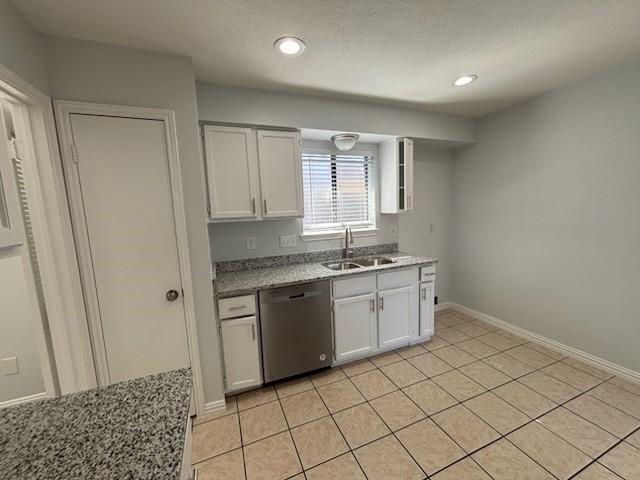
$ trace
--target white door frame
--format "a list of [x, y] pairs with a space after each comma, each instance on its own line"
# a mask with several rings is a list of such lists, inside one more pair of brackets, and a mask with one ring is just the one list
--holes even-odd
[[[0, 65], [0, 91], [25, 105], [21, 122], [28, 120], [31, 138], [25, 139], [28, 159], [24, 163], [32, 209], [32, 223], [39, 262], [55, 364], [44, 368], [45, 383], [49, 396], [74, 392], [95, 386], [95, 372], [90, 350], [86, 350], [88, 331], [77, 266], [75, 251], [68, 246], [73, 245], [73, 238], [55, 128], [51, 99], [45, 94], [2, 65]], [[54, 387], [56, 372], [59, 388]], [[46, 345], [46, 339], [38, 343]]]
[[[176, 134], [175, 115], [173, 110], [67, 101], [54, 101], [64, 169], [66, 176], [70, 207], [76, 234], [76, 246], [81, 275], [85, 287], [87, 315], [94, 345], [104, 345], [98, 310], [97, 295], [91, 265], [89, 243], [82, 205], [79, 186], [72, 148], [71, 114], [105, 115], [105, 116], [159, 120], [164, 123], [173, 210], [181, 284], [184, 291], [183, 299], [188, 346], [193, 382], [196, 411], [198, 415], [204, 414], [204, 394], [198, 345], [196, 321], [187, 233], [180, 164]], [[107, 382], [106, 355], [104, 348], [93, 348], [99, 385], [103, 385]]]

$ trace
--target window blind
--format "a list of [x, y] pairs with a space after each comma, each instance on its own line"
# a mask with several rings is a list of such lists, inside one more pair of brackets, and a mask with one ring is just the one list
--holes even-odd
[[374, 164], [372, 156], [364, 154], [349, 154], [311, 153], [307, 152], [302, 155], [304, 198], [304, 232], [334, 231], [349, 226], [356, 228], [375, 228]]

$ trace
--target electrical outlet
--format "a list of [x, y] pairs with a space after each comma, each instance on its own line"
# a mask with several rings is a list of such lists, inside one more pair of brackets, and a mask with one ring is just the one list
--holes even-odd
[[427, 226], [427, 231], [429, 234], [433, 234], [434, 232], [434, 224], [430, 223]]
[[7, 358], [0, 359], [0, 370], [3, 376], [10, 375], [19, 373], [18, 365], [17, 361], [17, 357], [9, 357]]
[[397, 227], [395, 226], [391, 226], [391, 228], [390, 233], [392, 238], [396, 238], [397, 236]]
[[256, 237], [246, 237], [246, 242], [248, 251], [249, 250], [255, 250], [256, 248]]
[[298, 235], [295, 234], [291, 235], [282, 235], [279, 237], [280, 241], [280, 248], [286, 248], [295, 247], [297, 244], [297, 236]]

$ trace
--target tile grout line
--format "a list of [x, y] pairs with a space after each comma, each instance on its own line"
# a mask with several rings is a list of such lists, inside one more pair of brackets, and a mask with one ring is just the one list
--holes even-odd
[[[349, 380], [351, 385], [360, 393], [362, 394], [361, 390], [357, 386], [352, 380], [352, 377], [358, 376], [378, 369], [382, 375], [390, 381], [396, 388], [393, 392], [389, 392], [370, 399], [364, 398], [364, 402], [340, 410], [335, 412], [330, 412], [315, 383], [311, 380], [309, 376], [302, 378], [307, 378], [311, 385], [320, 398], [328, 412], [328, 416], [330, 416], [337, 427], [347, 446], [349, 451], [354, 457], [360, 468], [364, 471], [360, 463], [355, 455], [353, 455], [354, 451], [346, 440], [344, 434], [335, 420], [334, 415], [335, 414], [366, 403], [371, 408], [379, 418], [379, 414], [371, 404], [371, 401], [393, 393], [400, 392], [414, 404], [418, 410], [424, 413], [426, 417], [417, 421], [402, 427], [399, 431], [426, 419], [430, 419], [433, 421], [432, 416], [452, 408], [456, 406], [461, 405], [468, 409], [464, 403], [479, 396], [492, 391], [506, 384], [514, 382], [514, 381], [527, 388], [531, 388], [517, 380], [523, 378], [523, 377], [542, 370], [552, 365], [563, 362], [567, 358], [571, 358], [566, 356], [560, 359], [556, 359], [551, 357], [548, 358], [555, 360], [553, 362], [538, 368], [536, 368], [531, 365], [526, 363], [514, 356], [508, 355], [507, 351], [530, 344], [538, 345], [535, 342], [527, 341], [503, 350], [500, 350], [496, 353], [483, 358], [479, 358], [472, 354], [465, 351], [468, 355], [474, 357], [474, 361], [457, 367], [451, 365], [443, 359], [436, 355], [437, 358], [453, 368], [449, 371], [457, 371], [464, 376], [475, 383], [475, 380], [471, 378], [462, 371], [460, 369], [467, 365], [481, 361], [482, 361], [486, 358], [504, 353], [515, 360], [525, 364], [530, 368], [535, 368], [532, 371], [516, 377], [515, 378], [505, 375], [511, 379], [507, 382], [487, 390], [483, 385], [479, 385], [486, 390], [486, 391], [468, 398], [463, 401], [460, 401], [454, 397], [457, 402], [456, 404], [434, 413], [433, 415], [430, 415], [419, 407], [412, 398], [407, 395], [403, 390], [405, 388], [428, 380], [433, 381], [432, 379], [440, 375], [443, 375], [448, 372], [432, 376], [425, 375], [426, 378], [408, 385], [401, 387], [388, 376], [381, 368], [386, 366], [399, 363], [405, 361], [412, 365], [415, 369], [415, 365], [411, 364], [410, 359], [428, 353], [432, 353], [436, 350], [450, 346], [456, 346], [456, 348], [460, 349], [457, 344], [471, 339], [475, 339], [479, 336], [485, 335], [490, 333], [494, 333], [500, 334], [499, 328], [476, 336], [467, 335], [470, 339], [461, 340], [456, 343], [450, 343], [444, 339], [448, 344], [440, 347], [433, 350], [429, 350], [421, 344], [413, 344], [421, 347], [424, 351], [424, 353], [420, 353], [406, 358], [397, 352], [402, 349], [390, 350], [384, 353], [395, 352], [400, 358], [399, 360], [390, 362], [384, 365], [379, 366], [369, 360], [374, 368], [366, 372], [362, 372], [356, 375], [348, 376], [350, 375], [345, 374], [346, 378], [342, 378], [326, 383], [322, 387], [345, 380]], [[507, 441], [529, 458], [535, 463], [539, 465], [546, 470], [543, 466], [539, 464], [525, 452], [511, 442], [506, 437], [516, 431], [530, 424], [545, 415], [563, 406], [567, 403], [583, 395], [587, 394], [592, 390], [610, 381], [615, 376], [613, 375], [605, 379], [596, 377], [585, 371], [577, 367], [564, 363], [564, 364], [581, 372], [599, 380], [599, 383], [585, 390], [579, 389], [580, 393], [558, 404], [555, 400], [549, 398], [545, 395], [533, 389], [534, 392], [553, 402], [556, 406], [549, 410], [537, 416], [526, 423], [504, 434], [497, 432], [500, 436], [499, 438], [479, 448], [468, 454], [466, 452], [460, 445], [460, 447], [466, 455], [436, 472], [432, 475], [439, 473], [443, 470], [450, 467], [455, 464], [462, 461], [468, 457], [484, 471], [484, 468], [475, 461], [472, 456], [474, 454], [478, 451], [504, 438]], [[604, 452], [594, 459], [588, 455], [587, 456], [592, 459], [582, 469], [572, 475], [572, 478], [590, 466], [605, 455], [611, 450], [619, 445], [632, 435], [637, 431], [640, 430], [640, 428], [636, 428], [624, 437], [618, 440], [617, 442]], [[275, 388], [274, 390], [286, 423], [288, 430], [291, 436], [291, 429], [283, 409], [281, 402], [282, 399]], [[387, 427], [391, 433], [383, 436], [382, 438], [392, 435], [403, 447], [406, 452], [406, 448], [399, 440], [395, 434], [396, 434], [381, 417], [380, 419]], [[202, 422], [203, 423], [237, 413], [239, 422], [240, 411], [236, 404], [236, 412], [232, 412], [222, 416], [212, 418]], [[452, 326], [443, 328], [450, 328], [474, 321], [485, 323], [478, 319], [470, 319]], [[437, 422], [433, 423], [441, 430], [457, 445], [459, 444], [445, 431], [440, 426]], [[243, 450], [243, 461], [245, 464], [245, 478], [247, 477], [246, 468], [246, 462], [244, 456], [244, 446], [242, 440], [242, 434], [241, 437], [241, 447]], [[326, 460], [317, 465], [314, 465], [313, 468], [345, 454], [346, 452]], [[479, 419], [493, 429], [493, 427], [481, 417], [480, 417], [472, 411], [470, 412]], [[557, 381], [575, 389], [576, 387], [565, 382], [551, 375]], [[610, 407], [622, 412], [623, 413], [627, 413], [610, 404], [601, 400], [602, 402]], [[357, 447], [360, 448], [381, 439], [378, 438]], [[407, 453], [421, 470], [422, 470], [420, 466], [413, 456], [407, 451]], [[302, 464], [299, 454], [295, 445], [295, 441], [292, 440], [299, 460], [302, 467]], [[248, 408], [243, 411], [246, 411], [255, 408], [270, 402], [265, 402], [265, 403]], [[552, 434], [561, 438], [556, 434], [548, 429], [543, 424], [543, 428]], [[595, 425], [589, 420], [577, 414], [576, 415], [589, 423]], [[298, 427], [320, 419], [315, 419], [296, 426]], [[570, 443], [568, 444], [584, 454], [579, 448]], [[200, 463], [223, 454], [219, 454], [201, 461]], [[331, 367], [334, 368], [339, 368], [342, 373], [345, 373], [341, 366]], [[259, 440], [265, 439], [282, 432], [278, 432]], [[303, 393], [308, 390], [306, 390], [289, 396], [289, 397]], [[518, 408], [508, 402], [506, 402], [517, 410], [520, 411]], [[531, 349], [544, 356], [545, 354], [534, 349]], [[595, 426], [605, 431], [607, 431], [596, 424]], [[424, 375], [424, 372], [419, 369], [417, 369], [420, 373]], [[492, 368], [496, 368], [489, 364], [485, 364]], [[401, 347], [404, 348], [410, 347], [414, 345], [409, 345], [406, 347]], [[306, 471], [303, 466], [303, 474]], [[486, 344], [493, 348], [496, 348], [491, 345]], [[442, 387], [436, 383], [441, 389]], [[627, 391], [625, 388], [621, 390]], [[500, 397], [503, 401], [507, 401]], [[615, 434], [614, 437], [619, 438]], [[635, 392], [628, 392], [633, 394]], [[508, 339], [508, 336], [504, 337]], [[236, 401], [237, 403], [237, 395], [236, 397]], [[529, 419], [529, 416], [525, 414]], [[325, 416], [320, 418], [326, 418]], [[241, 424], [240, 426], [240, 432], [241, 430]], [[481, 340], [477, 340], [483, 342]]]

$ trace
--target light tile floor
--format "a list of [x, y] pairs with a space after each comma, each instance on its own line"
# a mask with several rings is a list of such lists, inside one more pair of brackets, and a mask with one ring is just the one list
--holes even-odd
[[436, 314], [436, 335], [428, 342], [384, 354], [228, 398], [226, 411], [195, 420], [193, 434], [193, 460], [200, 480], [345, 479], [528, 480], [532, 479], [625, 480], [640, 479], [640, 386], [456, 311], [446, 310]]

